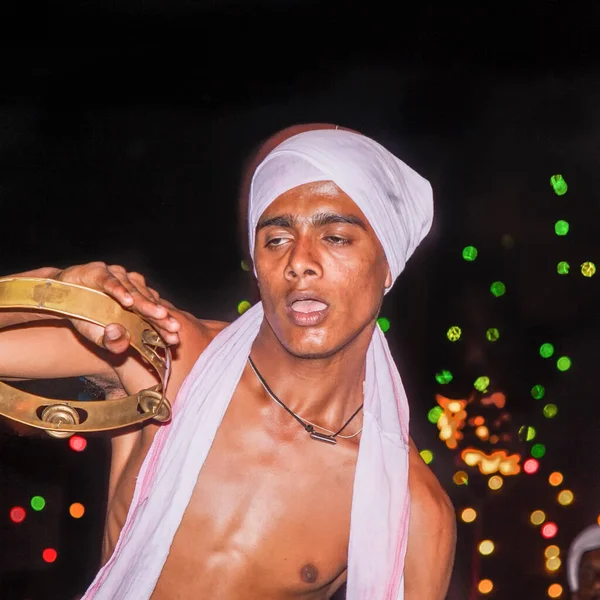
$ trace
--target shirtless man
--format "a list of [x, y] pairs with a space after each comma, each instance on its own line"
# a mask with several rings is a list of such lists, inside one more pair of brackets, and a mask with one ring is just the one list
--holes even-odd
[[[243, 374], [215, 438], [153, 594], [153, 600], [184, 598], [243, 599], [330, 598], [345, 582], [352, 489], [363, 414], [356, 416], [344, 434], [356, 436], [341, 440], [324, 455], [320, 444], [306, 441], [306, 432], [269, 397], [249, 366]], [[265, 379], [294, 413], [335, 432], [361, 405], [366, 351], [390, 273], [379, 241], [362, 212], [346, 194], [330, 183], [316, 182], [290, 189], [267, 208], [261, 220], [284, 214], [294, 216], [293, 226], [274, 222], [258, 229], [254, 262], [266, 319], [250, 353]], [[103, 329], [84, 323], [41, 314], [0, 311], [0, 356], [0, 378], [44, 378], [89, 376], [132, 393], [155, 383], [152, 374], [128, 348], [127, 333], [115, 324]], [[133, 307], [160, 330], [165, 340], [174, 346], [174, 361], [166, 396], [172, 400], [200, 355], [227, 323], [202, 321], [157, 298], [139, 274], [128, 273], [123, 267], [94, 263], [64, 269], [44, 268], [23, 275], [53, 278], [105, 291], [126, 307]], [[453, 561], [455, 526], [454, 513], [448, 499], [412, 445], [410, 455], [409, 483], [412, 500], [405, 574], [406, 600], [442, 600], [445, 596]], [[103, 563], [111, 556], [129, 510], [138, 471], [160, 426], [152, 423], [114, 436], [103, 553]], [[306, 336], [307, 328], [292, 325], [282, 308], [290, 288], [309, 284], [337, 308], [321, 326], [319, 335]], [[324, 211], [356, 217], [359, 221], [326, 223], [315, 228], [309, 225], [312, 216]], [[260, 488], [263, 502], [248, 502]]]

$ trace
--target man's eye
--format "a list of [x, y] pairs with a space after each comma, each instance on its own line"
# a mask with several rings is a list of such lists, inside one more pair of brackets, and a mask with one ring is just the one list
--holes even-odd
[[266, 246], [271, 246], [271, 247], [275, 246], [279, 246], [286, 241], [286, 238], [273, 238], [269, 240], [268, 240], [266, 244]]
[[327, 236], [325, 239], [331, 243], [335, 245], [342, 245], [349, 244], [350, 240], [347, 239], [340, 236]]

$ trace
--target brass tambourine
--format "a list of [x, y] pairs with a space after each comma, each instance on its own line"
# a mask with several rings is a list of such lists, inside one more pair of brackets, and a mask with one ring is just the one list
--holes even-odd
[[[115, 300], [102, 292], [81, 286], [48, 279], [24, 277], [0, 279], [0, 309], [31, 309], [59, 314], [80, 319], [102, 326], [118, 322], [130, 332], [130, 344], [157, 372], [161, 384], [140, 391], [136, 394], [112, 400], [88, 401], [57, 400], [39, 396], [22, 391], [0, 381], [0, 415], [23, 424], [44, 430], [53, 437], [66, 438], [75, 433], [114, 430], [151, 420], [166, 422], [171, 418], [171, 406], [164, 394], [169, 376], [171, 357], [169, 348], [154, 329], [138, 315], [121, 307]], [[0, 344], [2, 336], [0, 329]]]

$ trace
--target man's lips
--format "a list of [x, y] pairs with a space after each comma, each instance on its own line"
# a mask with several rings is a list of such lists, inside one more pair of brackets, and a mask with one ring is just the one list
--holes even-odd
[[322, 302], [314, 300], [296, 300], [291, 306], [293, 311], [302, 313], [306, 314], [321, 311], [326, 309], [327, 305]]
[[314, 326], [320, 324], [324, 319], [328, 311], [329, 306], [323, 299], [311, 292], [293, 292], [288, 298], [287, 309], [291, 319], [297, 326]]

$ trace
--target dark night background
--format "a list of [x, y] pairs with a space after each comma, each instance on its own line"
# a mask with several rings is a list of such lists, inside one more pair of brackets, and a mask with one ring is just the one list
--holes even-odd
[[[578, 268], [584, 260], [599, 263], [600, 62], [599, 35], [600, 4], [593, 2], [396, 4], [373, 1], [357, 5], [337, 1], [239, 2], [201, 0], [89, 2], [4, 5], [0, 9], [0, 273], [8, 274], [45, 265], [62, 266], [98, 259], [141, 271], [166, 298], [201, 317], [231, 320], [241, 299], [255, 299], [250, 275], [239, 267], [242, 259], [236, 204], [242, 166], [256, 145], [277, 130], [297, 122], [333, 122], [359, 130], [383, 143], [432, 182], [436, 199], [435, 226], [385, 301], [382, 314], [392, 321], [388, 337], [412, 403], [412, 433], [419, 447], [434, 451], [432, 466], [458, 508], [475, 505], [480, 515], [472, 525], [460, 523], [456, 565], [449, 600], [477, 599], [476, 582], [486, 576], [494, 581], [493, 599], [545, 598], [552, 581], [566, 586], [564, 560], [571, 537], [598, 517], [597, 343], [600, 335], [598, 277], [584, 278]], [[90, 434], [85, 452], [71, 452], [66, 441], [41, 436], [15, 437], [4, 424], [0, 430], [0, 599], [5, 600], [70, 600], [87, 587], [98, 565], [108, 463], [106, 438]], [[538, 474], [506, 478], [502, 489], [491, 493], [484, 477], [469, 469], [469, 486], [453, 485], [457, 457], [441, 443], [426, 416], [438, 391], [453, 398], [466, 398], [479, 375], [490, 376], [492, 391], [505, 391], [512, 434], [522, 425], [534, 426], [547, 449]], [[539, 507], [557, 524], [563, 567], [553, 575], [544, 569], [543, 549], [547, 543], [527, 519]], [[553, 469], [561, 471], [576, 500], [571, 507], [560, 508], [546, 478]], [[562, 374], [536, 351], [547, 340], [573, 359], [573, 368]], [[16, 525], [7, 518], [12, 505], [26, 506], [34, 493], [46, 497], [47, 507]], [[82, 390], [81, 381], [30, 383], [43, 394], [72, 396]], [[560, 413], [548, 421], [528, 390], [542, 382]], [[548, 178], [560, 172], [570, 186], [567, 195], [555, 196]], [[476, 542], [492, 538], [497, 548], [491, 557], [477, 557]], [[450, 368], [456, 379], [442, 390], [433, 377], [440, 368]], [[460, 250], [469, 243], [480, 249], [477, 262], [463, 262]], [[87, 506], [83, 519], [70, 519], [67, 508], [75, 500]], [[463, 339], [451, 345], [444, 332], [455, 323], [463, 328]], [[567, 219], [572, 229], [564, 239], [553, 233], [556, 219]], [[498, 278], [506, 283], [507, 295], [494, 299], [488, 288]], [[48, 546], [58, 549], [57, 562], [44, 564], [40, 551]], [[530, 447], [513, 435], [507, 448], [527, 455]], [[487, 327], [498, 327], [502, 337], [492, 345], [484, 339]], [[568, 277], [556, 275], [556, 262], [566, 260], [573, 266]]]

